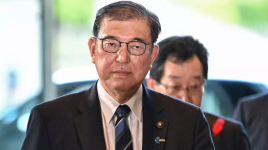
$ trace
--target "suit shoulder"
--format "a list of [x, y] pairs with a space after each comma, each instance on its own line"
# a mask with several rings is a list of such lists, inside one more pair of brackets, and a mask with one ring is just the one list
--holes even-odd
[[67, 108], [71, 106], [75, 107], [76, 106], [77, 106], [80, 101], [81, 100], [82, 100], [87, 90], [84, 90], [79, 92], [66, 95], [61, 96], [52, 100], [41, 103], [35, 106], [33, 109], [39, 109], [40, 111], [44, 110], [43, 111], [47, 110], [48, 111], [53, 111], [55, 109]]
[[259, 93], [257, 94], [256, 94], [244, 97], [241, 99], [241, 103], [244, 105], [255, 105], [253, 104], [259, 105], [260, 103], [260, 105], [264, 104], [264, 101], [268, 101], [268, 93]]
[[205, 112], [204, 114], [210, 125], [211, 127], [219, 118], [220, 120], [220, 118], [224, 120], [225, 124], [224, 122], [225, 125], [223, 125], [227, 128], [230, 128], [234, 130], [241, 130], [242, 128], [242, 124], [239, 122], [235, 120], [224, 117], [219, 116], [209, 113]]

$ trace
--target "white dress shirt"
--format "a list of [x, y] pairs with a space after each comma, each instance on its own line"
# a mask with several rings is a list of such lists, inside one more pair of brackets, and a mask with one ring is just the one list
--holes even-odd
[[[116, 115], [114, 115], [117, 108], [120, 104], [113, 97], [109, 95], [103, 87], [99, 81], [97, 84], [97, 89], [98, 95], [100, 102], [102, 114], [102, 119], [104, 135], [105, 139], [106, 147], [107, 150], [115, 150], [115, 123], [117, 118]], [[143, 92], [142, 85], [141, 85], [136, 93], [131, 97], [129, 101], [124, 104], [128, 105], [131, 110], [130, 114], [128, 117], [128, 122], [133, 142], [133, 150], [142, 150], [142, 134], [143, 132], [142, 127], [143, 129], [142, 120], [142, 98]]]

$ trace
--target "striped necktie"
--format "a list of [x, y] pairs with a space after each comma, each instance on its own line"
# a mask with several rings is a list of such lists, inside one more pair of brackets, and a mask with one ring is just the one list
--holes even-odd
[[130, 108], [126, 105], [120, 105], [117, 109], [115, 113], [117, 117], [117, 120], [115, 126], [115, 142], [116, 150], [133, 150], [132, 140], [131, 133], [129, 127], [127, 123], [127, 117], [130, 113]]

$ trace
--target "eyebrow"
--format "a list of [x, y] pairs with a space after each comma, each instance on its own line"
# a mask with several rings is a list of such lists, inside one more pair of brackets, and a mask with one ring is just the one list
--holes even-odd
[[[130, 42], [131, 41], [135, 41], [142, 42], [146, 43], [144, 40], [138, 37], [134, 37], [133, 40], [128, 41]], [[108, 35], [106, 36], [105, 36], [101, 39], [114, 39], [118, 40], [115, 36]]]
[[114, 36], [108, 35], [106, 36], [105, 36], [101, 39], [118, 39]]
[[146, 43], [145, 40], [144, 40], [140, 38], [137, 37], [133, 38], [135, 41], [142, 42]]
[[[181, 76], [173, 75], [169, 75], [169, 78], [173, 79], [177, 79], [181, 78]], [[194, 79], [201, 80], [201, 76], [199, 75], [197, 75], [193, 77]]]

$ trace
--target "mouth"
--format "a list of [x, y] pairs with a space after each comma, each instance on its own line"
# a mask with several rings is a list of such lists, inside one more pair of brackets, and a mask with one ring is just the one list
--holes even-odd
[[127, 76], [131, 74], [132, 73], [128, 71], [118, 70], [117, 71], [113, 71], [112, 73], [118, 76]]

